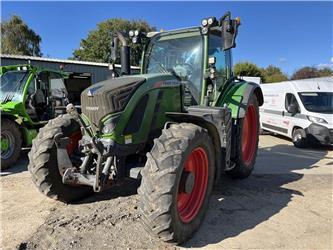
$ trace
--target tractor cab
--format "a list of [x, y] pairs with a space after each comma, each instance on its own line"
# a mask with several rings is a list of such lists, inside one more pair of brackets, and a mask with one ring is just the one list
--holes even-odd
[[29, 65], [4, 66], [0, 68], [0, 79], [1, 83], [0, 90], [1, 130], [1, 170], [6, 169], [15, 163], [19, 157], [21, 151], [21, 147], [28, 147], [32, 145], [32, 140], [37, 134], [38, 130], [50, 120], [65, 112], [65, 108], [68, 103], [67, 92], [64, 83], [64, 73], [39, 68]]
[[59, 72], [36, 68], [30, 65], [20, 65], [16, 66], [6, 66], [2, 67], [0, 97], [2, 112], [8, 112], [15, 116], [19, 116], [26, 122], [30, 124], [35, 124], [44, 123], [53, 118], [64, 111], [64, 107], [68, 104], [67, 93], [64, 83], [64, 79], [65, 75]]
[[223, 44], [222, 32], [219, 26], [210, 29], [207, 34], [203, 34], [201, 27], [183, 30], [179, 30], [159, 33], [153, 35], [147, 47], [142, 66], [142, 71], [147, 74], [156, 73], [171, 73], [181, 80], [181, 82], [184, 87], [184, 99], [183, 101], [185, 106], [200, 105], [204, 105], [204, 96], [206, 96], [207, 89], [203, 89], [203, 86], [208, 86], [209, 94], [212, 100], [216, 98], [222, 85], [232, 76], [231, 50], [224, 51]]

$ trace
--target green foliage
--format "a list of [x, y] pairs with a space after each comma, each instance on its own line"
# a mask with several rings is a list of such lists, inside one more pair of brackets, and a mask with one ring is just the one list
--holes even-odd
[[[150, 26], [148, 23], [142, 20], [137, 20], [131, 21], [123, 19], [117, 18], [112, 18], [114, 19], [109, 19], [98, 24], [96, 29], [89, 32], [87, 38], [81, 40], [80, 44], [80, 48], [73, 52], [74, 59], [79, 60], [91, 61], [98, 62], [110, 62], [111, 50], [110, 46], [111, 42], [111, 33], [117, 31], [126, 32], [127, 34], [131, 30], [139, 30], [143, 32], [155, 31], [155, 28]], [[138, 65], [141, 58], [142, 45], [138, 44], [134, 44], [130, 43], [131, 51], [131, 65]], [[119, 61], [115, 62], [119, 64]]]
[[270, 65], [266, 68], [262, 69], [262, 72], [264, 76], [265, 81], [263, 82], [266, 83], [272, 83], [276, 82], [287, 81], [288, 79], [288, 77], [282, 72], [280, 68], [272, 65]]
[[14, 15], [7, 21], [1, 22], [1, 53], [4, 54], [24, 55], [35, 56], [43, 56], [40, 49], [41, 37], [28, 27], [19, 16]]
[[246, 76], [257, 77], [261, 77], [263, 81], [264, 76], [260, 68], [255, 64], [245, 61], [247, 62], [240, 62], [234, 65], [234, 75], [239, 76]]

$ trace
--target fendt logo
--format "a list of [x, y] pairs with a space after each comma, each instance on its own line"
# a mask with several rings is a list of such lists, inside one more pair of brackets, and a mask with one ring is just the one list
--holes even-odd
[[100, 106], [88, 106], [87, 105], [86, 110], [93, 111], [98, 111], [99, 107]]
[[99, 86], [92, 88], [87, 92], [87, 96], [92, 97], [93, 97], [95, 93], [98, 89], [102, 87], [103, 86]]

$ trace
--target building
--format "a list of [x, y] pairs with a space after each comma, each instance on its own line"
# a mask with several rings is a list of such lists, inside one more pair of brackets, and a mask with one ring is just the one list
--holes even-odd
[[[0, 55], [1, 62], [1, 66], [13, 65], [22, 64], [31, 64], [35, 66], [42, 67], [47, 69], [58, 70], [62, 70], [70, 75], [65, 81], [65, 85], [69, 93], [76, 93], [80, 94], [83, 90], [92, 84], [111, 78], [112, 72], [109, 68], [109, 63], [101, 63], [81, 61], [59, 59], [38, 57], [27, 56], [11, 55]], [[139, 67], [135, 67], [131, 66], [131, 74], [138, 74], [140, 70], [139, 71]], [[120, 65], [115, 64], [115, 70], [120, 69]]]

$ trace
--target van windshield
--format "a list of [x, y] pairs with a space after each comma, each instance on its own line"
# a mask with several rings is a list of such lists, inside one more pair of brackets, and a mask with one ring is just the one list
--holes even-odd
[[302, 102], [306, 110], [311, 111], [309, 112], [326, 113], [333, 113], [333, 92], [300, 92], [299, 95]]

